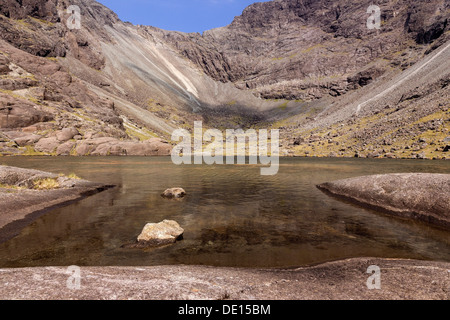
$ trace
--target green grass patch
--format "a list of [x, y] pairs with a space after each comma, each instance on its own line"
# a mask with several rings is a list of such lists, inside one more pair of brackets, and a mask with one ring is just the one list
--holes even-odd
[[12, 20], [14, 21], [21, 26], [22, 26], [29, 29], [31, 26], [31, 24], [27, 22], [23, 19], [20, 19], [16, 20]]
[[136, 127], [131, 124], [127, 123], [124, 122], [124, 126], [126, 130], [127, 135], [133, 138], [133, 137], [138, 139], [141, 141], [145, 141], [158, 136], [146, 128], [141, 129]]
[[75, 174], [76, 173], [72, 173], [68, 175], [67, 174], [67, 178], [76, 180], [80, 180], [82, 179]]
[[54, 26], [55, 24], [51, 22], [45, 20], [32, 17], [29, 17], [33, 20], [41, 24], [44, 24], [48, 26]]
[[23, 151], [22, 155], [27, 156], [42, 156], [47, 155], [47, 153], [36, 151], [34, 147], [32, 146], [25, 146], [24, 149], [24, 153]]
[[60, 186], [56, 178], [46, 178], [44, 179], [39, 179], [34, 181], [33, 184], [33, 189], [36, 190], [49, 190], [58, 189]]
[[27, 188], [24, 187], [20, 187], [15, 185], [1, 184], [0, 182], [0, 188], [4, 189], [15, 190], [23, 190]]
[[322, 44], [318, 44], [316, 45], [315, 45], [301, 51], [301, 53], [308, 53], [316, 49], [322, 48], [325, 46]]
[[0, 92], [11, 96], [18, 99], [24, 99], [24, 97], [14, 93], [12, 90], [8, 90], [0, 89]]
[[288, 101], [278, 106], [278, 108], [282, 110], [286, 110], [287, 107], [289, 102]]

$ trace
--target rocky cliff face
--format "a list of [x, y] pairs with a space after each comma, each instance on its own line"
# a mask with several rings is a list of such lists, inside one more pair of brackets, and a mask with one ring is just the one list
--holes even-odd
[[[259, 96], [270, 99], [309, 100], [317, 99], [327, 95], [338, 96], [365, 85], [385, 72], [392, 67], [391, 63], [406, 68], [420, 58], [418, 44], [427, 44], [438, 38], [449, 30], [449, 1], [414, 1], [410, 0], [394, 1], [374, 1], [290, 0], [279, 0], [261, 3], [256, 3], [250, 6], [228, 26], [208, 31], [202, 35], [165, 33], [165, 39], [173, 43], [180, 52], [195, 63], [216, 80], [224, 82], [231, 82], [241, 89], [250, 89]], [[381, 10], [381, 29], [367, 29], [367, 21], [370, 15], [367, 10], [371, 4], [377, 4]]]
[[[381, 9], [381, 26], [380, 30], [367, 28], [368, 8], [373, 1], [279, 0], [252, 4], [228, 26], [208, 31], [201, 35], [167, 31], [147, 26], [136, 26], [120, 21], [115, 13], [93, 0], [3, 0], [0, 6], [0, 147], [3, 153], [54, 154], [168, 154], [170, 146], [155, 137], [167, 139], [176, 127], [191, 129], [194, 120], [202, 120], [209, 126], [222, 128], [261, 127], [280, 128], [285, 154], [331, 156], [445, 157], [449, 133], [449, 31], [450, 1], [381, 0], [376, 3]], [[81, 29], [70, 29], [67, 24], [69, 5], [78, 5], [81, 11]], [[78, 133], [66, 139], [64, 129]]]
[[[97, 45], [99, 39], [106, 39], [102, 25], [111, 24], [118, 21], [117, 15], [95, 2], [91, 1], [75, 1], [53, 0], [46, 1], [38, 0], [26, 0], [22, 1], [10, 0], [4, 0], [0, 7], [0, 16], [1, 20], [0, 27], [3, 39], [16, 47], [34, 55], [44, 57], [64, 57], [70, 52], [76, 56], [83, 62], [94, 68], [99, 69], [103, 66], [104, 60]], [[70, 15], [67, 11], [68, 6], [78, 4], [86, 10], [84, 22], [86, 27], [77, 32], [70, 32], [66, 22]]]
[[[3, 154], [109, 155], [168, 155], [171, 147], [162, 140], [156, 139], [156, 134], [131, 122], [115, 108], [116, 102], [110, 97], [100, 95], [90, 88], [91, 84], [81, 77], [75, 75], [72, 68], [76, 63], [99, 73], [105, 66], [105, 61], [99, 41], [112, 41], [104, 31], [104, 27], [119, 21], [114, 13], [96, 2], [82, 0], [73, 2], [53, 0], [49, 1], [26, 0], [22, 1], [8, 0], [0, 4], [0, 27], [1, 33], [0, 48], [0, 148]], [[66, 22], [71, 13], [66, 11], [70, 4], [78, 4], [84, 11], [84, 29], [72, 31]], [[58, 59], [76, 61], [69, 66], [65, 65]], [[148, 140], [144, 144], [137, 140]]]

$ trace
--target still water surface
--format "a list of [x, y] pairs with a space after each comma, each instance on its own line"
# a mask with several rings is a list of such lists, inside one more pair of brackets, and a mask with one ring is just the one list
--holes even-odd
[[[112, 157], [86, 158], [17, 157], [0, 159], [3, 164], [67, 174], [74, 173], [85, 179], [117, 185], [117, 187], [65, 207], [52, 210], [27, 227], [16, 237], [0, 245], [0, 267], [55, 266], [77, 265], [82, 266], [140, 266], [185, 264], [242, 267], [293, 267], [352, 257], [384, 257], [450, 261], [450, 232], [431, 227], [419, 222], [412, 222], [392, 217], [331, 198], [314, 187], [323, 182], [369, 174], [411, 172], [450, 173], [450, 161], [375, 160], [363, 159], [314, 159], [292, 158], [282, 159], [279, 173], [275, 176], [261, 176], [259, 166], [174, 166], [169, 158]], [[132, 243], [147, 222], [159, 222], [165, 219], [176, 220], [185, 230], [184, 240], [167, 247], [146, 250], [121, 248], [122, 245]], [[181, 201], [163, 199], [160, 195], [168, 187], [183, 187], [189, 195]]]

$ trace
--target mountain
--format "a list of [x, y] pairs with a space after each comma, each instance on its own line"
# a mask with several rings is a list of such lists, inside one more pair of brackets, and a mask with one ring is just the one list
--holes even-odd
[[201, 35], [190, 35], [167, 33], [165, 39], [173, 43], [180, 52], [202, 68], [204, 72], [216, 80], [224, 82], [232, 82], [240, 89], [253, 89], [258, 96], [269, 99], [310, 100], [320, 98], [327, 95], [338, 96], [367, 83], [385, 73], [392, 62], [404, 69], [421, 58], [419, 45], [428, 44], [441, 36], [448, 28], [448, 2], [438, 1], [379, 1], [381, 12], [381, 30], [367, 29], [367, 9], [374, 1], [288, 0], [280, 0], [261, 3], [256, 3], [250, 6], [228, 26], [208, 31]]
[[[432, 158], [448, 157], [449, 131], [450, 35], [449, 31], [450, 1], [379, 0], [376, 4], [381, 8], [381, 29], [369, 29], [367, 9], [374, 1], [278, 0], [251, 5], [228, 26], [207, 31], [202, 34], [167, 31], [148, 26], [137, 26], [121, 21], [114, 12], [92, 0], [4, 0], [0, 5], [0, 147], [4, 153], [17, 154], [134, 154], [139, 155], [168, 154], [170, 147], [166, 142], [175, 128], [191, 129], [195, 120], [203, 120], [206, 126], [217, 128], [279, 128], [285, 155]], [[71, 5], [79, 6], [81, 13], [81, 29], [70, 29], [66, 22], [73, 13], [66, 10]]]

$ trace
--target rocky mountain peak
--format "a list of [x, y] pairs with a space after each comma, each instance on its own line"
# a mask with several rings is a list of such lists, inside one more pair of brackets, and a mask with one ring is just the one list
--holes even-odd
[[[66, 154], [78, 149], [82, 153], [152, 153], [152, 142], [143, 149], [132, 145], [118, 143], [117, 139], [146, 141], [155, 137], [169, 138], [174, 128], [181, 127], [191, 130], [194, 120], [203, 120], [207, 126], [223, 128], [238, 128], [264, 125], [280, 129], [286, 154], [355, 156], [382, 155], [409, 157], [441, 157], [447, 146], [445, 140], [448, 134], [449, 33], [450, 0], [416, 0], [278, 0], [251, 4], [229, 25], [199, 34], [168, 31], [149, 26], [137, 26], [120, 21], [115, 13], [93, 0], [3, 0], [0, 5], [0, 129], [0, 143], [10, 149], [38, 146], [51, 153], [60, 147]], [[73, 127], [79, 131], [78, 142], [70, 141], [62, 148], [57, 140], [58, 131]], [[71, 5], [79, 6], [82, 20], [81, 29], [70, 29], [66, 22], [71, 13], [66, 10]], [[380, 11], [380, 28], [368, 28], [368, 21], [374, 11], [367, 10], [374, 4]], [[24, 137], [20, 130], [32, 131], [34, 135]], [[162, 144], [158, 149], [167, 151], [167, 144]], [[425, 142], [409, 141], [416, 136]]]
[[383, 59], [390, 60], [393, 53], [404, 52], [409, 56], [415, 56], [415, 45], [428, 44], [448, 31], [449, 1], [377, 1], [381, 15], [381, 28], [377, 30], [367, 28], [367, 21], [370, 15], [367, 11], [374, 1], [286, 0], [277, 0], [250, 5], [229, 26], [208, 31], [188, 41], [171, 39], [179, 50], [216, 80], [234, 83], [239, 89], [250, 89], [263, 98], [313, 100], [328, 95], [336, 96], [358, 87], [353, 80], [358, 78], [360, 72], [370, 73], [372, 78], [382, 75], [388, 66], [376, 61]]

